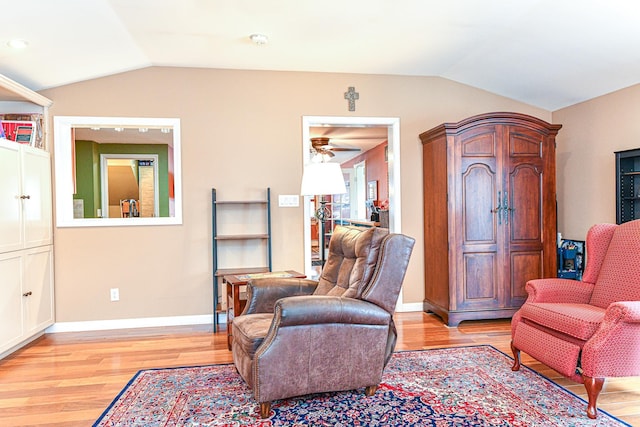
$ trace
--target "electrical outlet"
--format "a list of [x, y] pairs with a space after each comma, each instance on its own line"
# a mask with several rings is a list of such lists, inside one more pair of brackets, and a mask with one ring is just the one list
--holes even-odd
[[115, 301], [119, 301], [119, 288], [111, 288], [110, 291], [110, 299], [112, 302]]

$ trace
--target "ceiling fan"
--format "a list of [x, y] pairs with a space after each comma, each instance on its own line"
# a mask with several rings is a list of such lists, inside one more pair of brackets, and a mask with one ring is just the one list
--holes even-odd
[[334, 157], [335, 155], [332, 151], [361, 151], [361, 149], [354, 147], [341, 147], [329, 144], [331, 138], [325, 137], [314, 137], [310, 138], [312, 147], [312, 150], [321, 155], [327, 155], [330, 157]]

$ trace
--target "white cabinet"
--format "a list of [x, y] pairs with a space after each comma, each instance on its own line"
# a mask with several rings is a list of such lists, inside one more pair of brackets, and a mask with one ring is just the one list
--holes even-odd
[[0, 300], [0, 358], [7, 351], [35, 336], [53, 323], [54, 316], [53, 299], [53, 245], [47, 245], [19, 251], [14, 251], [0, 254]]
[[0, 253], [51, 244], [52, 240], [52, 221], [51, 170], [50, 154], [42, 150], [0, 139]]
[[[0, 358], [41, 335], [54, 321], [53, 238], [52, 211], [51, 158], [48, 151], [28, 145], [0, 139]], [[53, 102], [0, 74], [0, 112], [10, 114], [43, 114], [43, 146], [47, 148], [47, 120], [48, 108]]]

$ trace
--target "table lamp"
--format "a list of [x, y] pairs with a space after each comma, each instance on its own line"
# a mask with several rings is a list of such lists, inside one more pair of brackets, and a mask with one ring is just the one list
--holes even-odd
[[[339, 164], [326, 162], [313, 162], [306, 165], [304, 170], [301, 187], [301, 195], [306, 196], [317, 196], [341, 194], [347, 193], [343, 175]], [[320, 207], [316, 210], [315, 215], [320, 223], [320, 237], [319, 242], [321, 249], [321, 261], [323, 267], [325, 262], [325, 252], [324, 237], [325, 222], [332, 214], [326, 206], [327, 201], [320, 197]]]

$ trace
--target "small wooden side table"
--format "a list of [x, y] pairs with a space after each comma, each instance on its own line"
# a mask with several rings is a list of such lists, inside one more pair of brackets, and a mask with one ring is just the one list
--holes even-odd
[[241, 314], [245, 307], [247, 302], [246, 291], [247, 282], [252, 279], [261, 278], [306, 278], [304, 274], [291, 270], [286, 271], [244, 274], [228, 275], [223, 277], [223, 283], [226, 283], [227, 307], [227, 337], [228, 349], [231, 350], [232, 336], [232, 322], [235, 315]]

